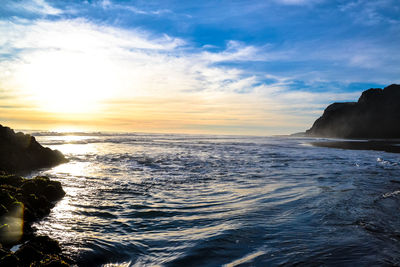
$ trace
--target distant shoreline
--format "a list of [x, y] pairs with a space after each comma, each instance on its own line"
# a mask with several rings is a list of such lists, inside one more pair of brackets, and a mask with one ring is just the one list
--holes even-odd
[[394, 141], [396, 140], [360, 140], [358, 141], [352, 140], [344, 141], [324, 141], [310, 142], [310, 144], [317, 147], [336, 148], [340, 149], [357, 150], [365, 150], [382, 151], [392, 153], [400, 153], [400, 140]]

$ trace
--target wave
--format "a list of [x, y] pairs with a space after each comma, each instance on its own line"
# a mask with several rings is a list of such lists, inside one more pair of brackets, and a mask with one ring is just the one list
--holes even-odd
[[196, 266], [226, 266], [249, 265], [260, 266], [325, 264], [330, 265], [380, 265], [384, 263], [399, 264], [400, 244], [400, 222], [394, 214], [400, 204], [399, 181], [393, 179], [400, 176], [399, 155], [376, 151], [364, 151], [332, 150], [302, 145], [305, 139], [224, 137], [220, 138], [173, 135], [102, 135], [69, 140], [63, 136], [41, 136], [59, 148], [80, 148], [69, 152], [70, 163], [42, 172], [61, 181], [67, 194], [46, 219], [37, 225], [38, 231], [43, 231], [59, 240], [69, 253], [82, 265], [98, 265], [116, 263], [126, 263], [131, 265]]

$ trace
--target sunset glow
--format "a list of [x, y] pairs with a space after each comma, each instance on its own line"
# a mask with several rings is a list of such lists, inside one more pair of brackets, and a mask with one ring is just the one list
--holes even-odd
[[[322, 111], [326, 104], [335, 101], [354, 101], [364, 88], [382, 86], [400, 81], [395, 70], [381, 66], [395, 64], [399, 61], [393, 39], [400, 26], [385, 9], [390, 3], [373, 6], [366, 3], [329, 5], [323, 1], [285, 1], [257, 2], [252, 4], [227, 2], [219, 7], [217, 15], [203, 5], [155, 3], [140, 7], [136, 2], [98, 1], [80, 3], [32, 1], [2, 5], [0, 24], [0, 109], [2, 122], [16, 128], [34, 129], [77, 128], [93, 130], [244, 134], [268, 135], [289, 133], [304, 130]], [[373, 8], [380, 18], [364, 23], [357, 20], [352, 15], [356, 6], [365, 13]], [[311, 17], [322, 10], [331, 10], [332, 17], [327, 17], [321, 31]], [[347, 22], [349, 34], [329, 31], [337, 26], [331, 22], [339, 15]], [[242, 13], [230, 16], [219, 10], [224, 5]], [[285, 22], [292, 21], [296, 14], [302, 14], [302, 20], [293, 28]], [[379, 32], [379, 38], [367, 35], [372, 28]], [[275, 14], [288, 14], [280, 21], [274, 20]], [[309, 29], [316, 31], [308, 36], [302, 35]], [[390, 57], [380, 56], [389, 53], [394, 56]], [[274, 32], [283, 32], [279, 37]]]
[[299, 266], [400, 266], [399, 218], [397, 214], [400, 202], [400, 0], [183, 0], [0, 0], [0, 266]]
[[17, 74], [16, 79], [20, 85], [19, 89], [33, 98], [39, 110], [47, 112], [62, 113], [86, 113], [100, 111], [99, 102], [113, 96], [111, 89], [116, 84], [105, 60], [98, 57], [84, 54], [60, 52], [56, 52], [40, 53], [32, 58], [29, 64], [23, 65]]

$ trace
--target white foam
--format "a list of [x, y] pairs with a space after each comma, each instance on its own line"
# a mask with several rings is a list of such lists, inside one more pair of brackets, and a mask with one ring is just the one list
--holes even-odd
[[383, 198], [386, 198], [400, 194], [400, 190], [399, 190], [392, 192], [383, 194]]
[[265, 253], [262, 251], [258, 251], [247, 255], [246, 256], [236, 260], [230, 263], [223, 265], [225, 267], [232, 267], [237, 266], [244, 263], [248, 262], [261, 255]]

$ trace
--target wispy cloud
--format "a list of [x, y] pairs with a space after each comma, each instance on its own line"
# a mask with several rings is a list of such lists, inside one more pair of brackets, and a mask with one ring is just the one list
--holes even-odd
[[108, 10], [127, 10], [135, 14], [148, 15], [160, 15], [162, 14], [171, 13], [171, 10], [167, 9], [146, 10], [138, 8], [138, 7], [131, 5], [127, 4], [123, 5], [116, 3], [115, 3], [110, 0], [103, 0], [95, 4], [102, 6], [103, 9]]
[[117, 47], [131, 49], [170, 50], [185, 44], [182, 39], [172, 38], [166, 35], [156, 38], [151, 38], [150, 35], [143, 31], [128, 30], [121, 30], [110, 27], [93, 24], [85, 20], [79, 19], [76, 20], [63, 20], [54, 22], [50, 21], [42, 20], [27, 23], [23, 20], [15, 20], [14, 22], [6, 21], [0, 21], [0, 29], [3, 34], [0, 38], [0, 43], [3, 47], [2, 49], [12, 48], [21, 49], [54, 49], [75, 50], [106, 49], [109, 47]]
[[[0, 76], [3, 87], [10, 92], [22, 94], [19, 101], [37, 103], [32, 109], [39, 110], [41, 105], [48, 104], [44, 109], [51, 108], [51, 100], [62, 98], [65, 104], [77, 107], [89, 98], [102, 102], [108, 108], [102, 116], [109, 116], [115, 109], [121, 118], [125, 117], [124, 112], [146, 115], [149, 119], [167, 121], [180, 112], [176, 103], [177, 99], [186, 106], [184, 118], [178, 123], [181, 127], [194, 121], [204, 124], [214, 123], [228, 126], [234, 118], [236, 123], [265, 125], [264, 120], [275, 126], [285, 124], [281, 121], [267, 119], [273, 116], [287, 120], [293, 119], [292, 112], [284, 110], [283, 106], [289, 103], [294, 108], [307, 108], [303, 106], [295, 106], [304, 102], [310, 95], [290, 92], [288, 79], [279, 78], [272, 84], [264, 84], [265, 75], [253, 74], [237, 67], [218, 65], [224, 62], [256, 61], [262, 59], [260, 47], [248, 46], [238, 41], [229, 41], [225, 49], [218, 52], [205, 52], [201, 49], [192, 47], [182, 39], [165, 36], [156, 37], [143, 31], [117, 29], [112, 27], [95, 25], [85, 20], [78, 19], [66, 21], [52, 21], [41, 20], [28, 24], [23, 21], [0, 22], [0, 53], [5, 54], [14, 51], [9, 60], [0, 62], [0, 69], [8, 71], [8, 76]], [[124, 105], [113, 106], [111, 99], [128, 99]], [[143, 98], [152, 99], [138, 108], [138, 101]], [[193, 97], [199, 100], [200, 104], [188, 104]], [[206, 111], [212, 107], [216, 110], [208, 116]], [[208, 122], [199, 122], [201, 116], [206, 117]], [[158, 106], [156, 99], [168, 104]], [[232, 108], [235, 112], [223, 112]], [[197, 112], [202, 110], [202, 114], [194, 116]], [[58, 109], [61, 103], [55, 102]]]
[[42, 15], [58, 15], [62, 13], [62, 10], [55, 8], [48, 3], [44, 0], [24, 0], [20, 1], [6, 1], [6, 3], [2, 3], [3, 7], [2, 8], [6, 10], [20, 12], [25, 12]]
[[263, 61], [267, 59], [263, 56], [261, 48], [245, 44], [234, 40], [228, 41], [226, 49], [223, 51], [218, 53], [205, 51], [200, 55], [203, 60], [216, 63], [217, 62], [242, 61]]
[[[242, 127], [270, 133], [289, 128], [293, 131], [305, 129], [320, 114], [325, 106], [331, 102], [356, 100], [360, 93], [361, 86], [347, 90], [354, 82], [375, 83], [399, 82], [397, 68], [400, 58], [397, 52], [397, 42], [388, 42], [395, 39], [391, 32], [374, 39], [364, 33], [336, 31], [332, 28], [320, 30], [310, 18], [295, 23], [302, 24], [301, 33], [290, 39], [293, 20], [304, 10], [315, 15], [320, 7], [326, 5], [327, 1], [283, 0], [266, 3], [261, 1], [249, 6], [246, 2], [225, 2], [229, 11], [221, 15], [221, 6], [207, 13], [211, 3], [188, 3], [185, 9], [165, 9], [166, 5], [124, 5], [108, 0], [85, 3], [81, 13], [77, 5], [66, 5], [66, 9], [60, 10], [50, 5], [51, 1], [37, 0], [17, 2], [26, 6], [7, 4], [5, 8], [23, 13], [40, 14], [32, 17], [12, 16], [0, 21], [0, 97], [2, 110], [15, 120], [22, 120], [24, 114], [35, 114], [35, 119], [42, 117], [54, 124], [56, 118], [51, 113], [67, 110], [71, 113], [85, 113], [76, 121], [89, 120], [98, 123], [139, 126], [184, 129], [185, 127], [197, 130], [202, 127], [219, 128]], [[373, 4], [360, 0], [340, 7], [340, 16], [344, 12], [350, 16], [358, 9], [385, 17], [381, 10], [391, 0], [380, 0]], [[166, 20], [162, 14], [184, 13], [190, 10], [195, 10], [188, 21], [180, 17], [168, 25], [180, 27], [188, 22], [188, 28], [181, 31], [168, 31], [169, 27], [152, 28]], [[274, 16], [262, 21], [267, 26], [260, 26], [259, 18], [269, 17], [263, 13], [268, 8], [282, 11], [291, 10], [291, 15], [285, 19], [284, 28], [271, 28], [281, 22], [281, 16]], [[236, 27], [218, 26], [224, 19], [233, 23]], [[21, 107], [15, 115], [10, 113], [10, 107], [14, 104]], [[273, 29], [266, 31], [266, 38], [258, 33], [262, 27]], [[280, 40], [273, 37], [280, 31], [285, 32]], [[98, 13], [107, 14], [107, 19], [98, 19]], [[95, 111], [87, 109], [94, 102], [97, 106]], [[210, 34], [210, 38], [203, 39], [203, 30]], [[143, 26], [139, 22], [138, 17], [145, 17]], [[322, 33], [316, 37], [313, 33], [315, 29]], [[249, 35], [243, 34], [243, 29], [250, 31]], [[220, 42], [214, 42], [214, 38], [220, 38]], [[122, 24], [118, 19], [126, 19]], [[64, 120], [73, 120], [71, 116]]]
[[390, 11], [394, 8], [396, 9], [396, 0], [379, 0], [375, 1], [361, 0], [356, 0], [354, 1], [349, 1], [339, 7], [341, 11], [349, 14], [353, 19], [357, 23], [371, 26], [382, 23], [395, 24], [400, 24], [400, 19], [394, 14]]
[[232, 41], [228, 42], [227, 48], [220, 52], [202, 52], [187, 46], [184, 40], [170, 37], [166, 35], [155, 38], [145, 32], [132, 30], [128, 31], [105, 26], [97, 26], [85, 20], [76, 20], [72, 21], [38, 21], [32, 24], [1, 22], [0, 27], [1, 36], [0, 41], [2, 54], [6, 54], [13, 50], [13, 56], [19, 59], [4, 64], [12, 65], [16, 68], [36, 64], [42, 59], [49, 58], [46, 54], [55, 59], [65, 60], [64, 54], [76, 59], [79, 66], [79, 58], [101, 57], [107, 59], [108, 66], [103, 68], [115, 68], [114, 72], [109, 70], [110, 75], [130, 77], [136, 85], [141, 84], [135, 89], [136, 93], [140, 92], [147, 93], [154, 90], [158, 92], [163, 88], [167, 90], [181, 91], [202, 90], [224, 91], [228, 90], [245, 91], [241, 87], [249, 86], [248, 77], [244, 71], [231, 67], [216, 67], [213, 63], [233, 61], [245, 61], [260, 60], [256, 56], [257, 48]]
[[315, 4], [321, 2], [323, 2], [323, 0], [276, 0], [277, 3], [287, 5], [310, 5]]

